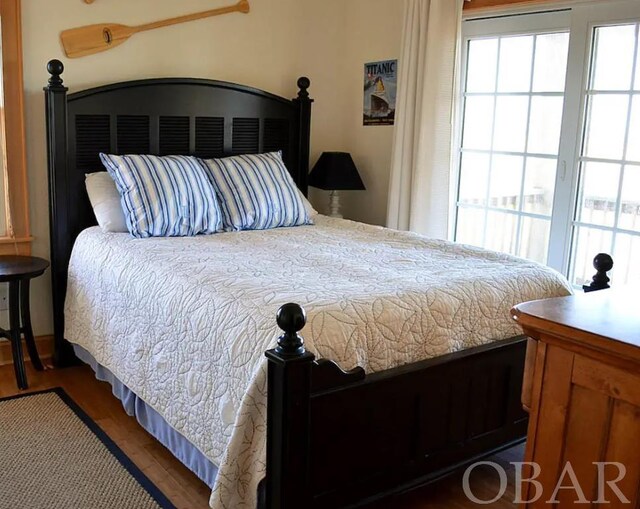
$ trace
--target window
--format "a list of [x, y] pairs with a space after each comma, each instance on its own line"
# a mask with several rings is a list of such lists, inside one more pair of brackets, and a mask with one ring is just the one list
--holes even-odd
[[20, 0], [0, 0], [1, 63], [0, 90], [0, 254], [29, 254], [31, 238], [29, 233], [25, 142], [23, 106], [22, 49], [21, 32]]
[[593, 271], [590, 261], [591, 253], [605, 251], [613, 254], [618, 278], [623, 281], [640, 280], [640, 177], [640, 71], [638, 45], [639, 23], [598, 26], [594, 27], [590, 74], [586, 94], [586, 116], [581, 154], [579, 159], [580, 169], [577, 206], [575, 212], [571, 279], [578, 284], [586, 281]]
[[640, 54], [639, 50], [640, 6], [637, 2], [608, 0], [605, 5], [579, 5], [561, 11], [465, 21], [463, 25], [463, 50], [462, 111], [460, 116], [457, 170], [457, 200], [455, 204], [455, 240], [505, 252], [546, 263], [569, 275], [572, 284], [580, 285], [592, 278], [592, 258], [599, 252], [611, 252], [616, 262], [612, 276], [618, 282], [640, 281]]

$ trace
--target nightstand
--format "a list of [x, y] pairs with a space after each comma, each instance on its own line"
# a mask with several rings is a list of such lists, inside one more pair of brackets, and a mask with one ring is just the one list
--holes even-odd
[[29, 292], [31, 279], [42, 275], [49, 265], [48, 261], [41, 258], [26, 256], [0, 256], [0, 282], [9, 283], [9, 330], [0, 328], [0, 336], [9, 340], [11, 344], [14, 367], [18, 388], [23, 389], [28, 388], [26, 373], [24, 363], [21, 339], [23, 333], [29, 355], [34, 368], [40, 371], [44, 369], [37, 351], [31, 325]]

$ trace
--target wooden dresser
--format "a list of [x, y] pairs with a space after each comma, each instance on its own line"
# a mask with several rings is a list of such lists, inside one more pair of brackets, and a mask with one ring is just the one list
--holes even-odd
[[[523, 483], [522, 507], [549, 507], [551, 497], [561, 503], [555, 507], [576, 507], [572, 503], [580, 501], [584, 504], [577, 507], [640, 508], [640, 298], [624, 291], [607, 290], [588, 294], [530, 302], [518, 305], [511, 312], [529, 337], [523, 394], [523, 404], [530, 414], [525, 462], [535, 462], [540, 466], [539, 475], [535, 476], [534, 467], [524, 467], [524, 477], [536, 477], [544, 490], [538, 501], [527, 503], [538, 495], [535, 483]], [[617, 462], [623, 464], [627, 474], [613, 485], [619, 487], [622, 497], [607, 483], [621, 476], [621, 465], [606, 465], [602, 462]], [[556, 490], [559, 479], [565, 488]]]

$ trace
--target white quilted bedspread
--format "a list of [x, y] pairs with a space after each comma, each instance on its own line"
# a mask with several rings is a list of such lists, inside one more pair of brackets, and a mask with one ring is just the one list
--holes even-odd
[[98, 226], [84, 231], [77, 239], [70, 262], [66, 309], [66, 338], [86, 349], [220, 468], [210, 507], [231, 509], [254, 508], [257, 485], [265, 471], [266, 377], [264, 351], [274, 346], [278, 332], [274, 313], [284, 302], [300, 302], [308, 312], [308, 323], [303, 332], [307, 348], [319, 356], [334, 359], [346, 370], [360, 365], [369, 373], [520, 334], [508, 312], [518, 302], [571, 293], [564, 277], [541, 265], [510, 256], [359, 223], [316, 216], [316, 226], [227, 233], [199, 237], [135, 239], [126, 234], [102, 233]]

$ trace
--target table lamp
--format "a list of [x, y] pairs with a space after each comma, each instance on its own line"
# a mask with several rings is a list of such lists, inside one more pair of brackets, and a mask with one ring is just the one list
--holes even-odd
[[309, 181], [309, 185], [321, 189], [330, 191], [330, 217], [342, 218], [343, 217], [340, 213], [340, 207], [338, 190], [366, 190], [357, 169], [350, 154], [345, 152], [323, 152], [310, 173]]

